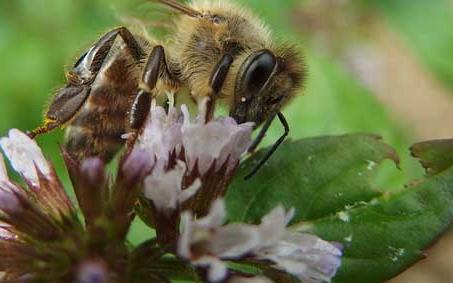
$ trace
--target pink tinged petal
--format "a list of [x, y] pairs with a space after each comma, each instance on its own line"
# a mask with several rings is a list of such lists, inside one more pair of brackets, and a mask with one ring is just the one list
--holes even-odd
[[1, 211], [7, 214], [12, 214], [21, 210], [22, 206], [21, 206], [20, 202], [14, 192], [13, 192], [6, 188], [0, 188], [0, 211]]
[[211, 121], [206, 124], [185, 124], [182, 128], [182, 139], [183, 145], [186, 151], [186, 155], [189, 167], [193, 168], [197, 159], [201, 175], [204, 174], [210, 167], [215, 159], [218, 170], [230, 157], [230, 165], [228, 169], [232, 169], [232, 166], [236, 165], [240, 157], [247, 149], [251, 142], [251, 136], [252, 127], [248, 130], [243, 127], [222, 122], [221, 119], [216, 121]]
[[[11, 190], [15, 187], [11, 183], [8, 177], [6, 167], [4, 161], [3, 156], [0, 152], [0, 210], [8, 214], [19, 211], [21, 207], [20, 203], [15, 194]], [[3, 229], [0, 223], [0, 238], [3, 237], [6, 230]]]
[[181, 137], [181, 124], [178, 120], [178, 111], [174, 108], [170, 109], [168, 116], [162, 107], [156, 106], [154, 105], [151, 110], [150, 114], [143, 132], [139, 137], [135, 148], [145, 151], [149, 154], [150, 158], [160, 160], [162, 164], [166, 164], [170, 153], [174, 150], [180, 151]]
[[12, 167], [33, 185], [39, 185], [39, 179], [36, 169], [37, 167], [44, 176], [49, 176], [51, 172], [51, 169], [47, 161], [44, 157], [41, 150], [38, 146], [35, 141], [31, 140], [27, 135], [16, 129], [9, 130], [9, 136], [0, 139], [0, 144], [5, 154], [11, 162]]
[[228, 158], [230, 158], [228, 170], [233, 168], [236, 164], [243, 153], [247, 150], [251, 143], [251, 133], [253, 129], [253, 123], [247, 123], [239, 125], [231, 118], [224, 118], [213, 120], [207, 123], [201, 122], [205, 114], [201, 108], [200, 113], [195, 122], [191, 122], [189, 111], [184, 104], [181, 108], [184, 118], [184, 122], [182, 128], [182, 142], [185, 149], [190, 171], [198, 160], [199, 169], [201, 174], [204, 174], [210, 167], [215, 159], [218, 170]]

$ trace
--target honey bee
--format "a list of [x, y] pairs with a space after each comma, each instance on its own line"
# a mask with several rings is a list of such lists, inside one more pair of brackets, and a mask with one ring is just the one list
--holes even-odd
[[90, 156], [98, 156], [108, 162], [124, 143], [123, 134], [139, 130], [146, 118], [153, 98], [167, 95], [171, 100], [186, 88], [194, 101], [199, 101], [207, 96], [228, 106], [232, 117], [239, 123], [255, 122], [256, 127], [264, 125], [248, 151], [253, 152], [263, 138], [272, 121], [278, 117], [285, 129], [284, 133], [254, 171], [264, 163], [283, 141], [289, 132], [289, 127], [281, 111], [282, 107], [295, 96], [304, 79], [304, 62], [295, 47], [274, 44], [269, 30], [261, 20], [245, 9], [228, 2], [195, 0], [187, 5], [173, 0], [154, 0], [165, 5], [178, 13], [174, 20], [174, 31], [165, 45], [145, 34], [134, 33], [123, 27], [116, 28], [103, 35], [75, 64], [67, 76], [67, 83], [51, 101], [42, 126], [29, 133], [32, 138], [62, 126], [67, 126], [66, 139], [67, 150], [75, 158], [80, 160]]

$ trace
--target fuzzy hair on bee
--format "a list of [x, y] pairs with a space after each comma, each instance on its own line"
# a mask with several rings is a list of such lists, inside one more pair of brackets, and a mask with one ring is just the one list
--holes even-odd
[[159, 41], [144, 33], [132, 32], [126, 27], [115, 28], [104, 35], [77, 61], [67, 77], [67, 84], [57, 92], [48, 109], [43, 125], [30, 133], [31, 138], [59, 127], [67, 126], [66, 138], [68, 151], [78, 160], [96, 155], [108, 162], [124, 143], [122, 136], [126, 133], [139, 132], [148, 114], [152, 99], [167, 97], [172, 104], [185, 93], [196, 103], [208, 96], [213, 105], [223, 103], [229, 107], [230, 114], [238, 123], [254, 122], [257, 127], [263, 125], [262, 129], [249, 151], [254, 151], [273, 120], [278, 117], [285, 129], [285, 133], [276, 143], [269, 156], [285, 138], [290, 129], [280, 110], [299, 92], [305, 77], [304, 62], [296, 47], [274, 43], [270, 30], [264, 22], [247, 9], [229, 1], [196, 0], [186, 4], [173, 0], [155, 0], [177, 13], [172, 19], [172, 31], [164, 41]]

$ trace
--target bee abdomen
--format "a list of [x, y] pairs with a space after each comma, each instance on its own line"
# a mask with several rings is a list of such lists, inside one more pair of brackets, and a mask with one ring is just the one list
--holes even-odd
[[[93, 97], [68, 128], [66, 136], [67, 141], [66, 146], [69, 153], [74, 158], [80, 161], [89, 157], [97, 156], [106, 162], [111, 160], [124, 143], [122, 136], [126, 131], [127, 111], [128, 105], [118, 105], [118, 97], [115, 101], [115, 105], [111, 102], [110, 106], [103, 105], [105, 101], [96, 101]], [[107, 98], [104, 93], [103, 98]]]
[[69, 128], [68, 131], [69, 133], [67, 142], [66, 147], [71, 156], [76, 160], [81, 161], [87, 158], [95, 156], [100, 158], [105, 162], [109, 161], [114, 157], [116, 153], [121, 147], [123, 143], [122, 138], [110, 137], [108, 138], [102, 135], [86, 131], [88, 133], [73, 135], [73, 129]]

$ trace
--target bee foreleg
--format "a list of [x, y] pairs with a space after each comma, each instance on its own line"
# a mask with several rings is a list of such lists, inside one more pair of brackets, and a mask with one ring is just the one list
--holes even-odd
[[265, 136], [270, 126], [277, 115], [276, 113], [269, 118], [267, 119], [260, 130], [259, 134], [256, 137], [251, 145], [248, 149], [248, 152], [251, 153], [255, 152], [256, 149], [261, 142]]
[[214, 96], [219, 94], [223, 86], [230, 68], [232, 64], [234, 59], [233, 58], [230, 54], [225, 54], [217, 64], [213, 71], [213, 72], [210, 79], [210, 85], [212, 89], [213, 93]]
[[[245, 181], [250, 178], [257, 173], [260, 168], [265, 164], [272, 155], [283, 142], [289, 134], [290, 129], [286, 119], [280, 111], [277, 116], [284, 128], [284, 132], [282, 136], [275, 142], [271, 148], [249, 174], [244, 177]], [[266, 123], [263, 127], [258, 136], [255, 140], [251, 147], [254, 146], [253, 151], [264, 136], [270, 125], [276, 115], [273, 115]], [[250, 153], [250, 148], [249, 151]]]
[[224, 54], [215, 67], [210, 78], [210, 87], [212, 92], [210, 95], [210, 99], [208, 103], [207, 108], [205, 120], [207, 121], [211, 120], [214, 114], [215, 106], [215, 101], [217, 97], [221, 91], [227, 77], [230, 68], [233, 62], [234, 58], [229, 54]]

